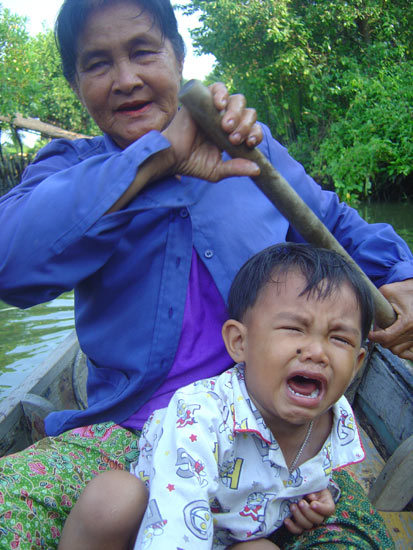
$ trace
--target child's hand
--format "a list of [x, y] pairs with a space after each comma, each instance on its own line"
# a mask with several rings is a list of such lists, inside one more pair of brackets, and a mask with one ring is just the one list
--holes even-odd
[[317, 525], [321, 524], [325, 518], [331, 515], [335, 512], [335, 504], [332, 496], [328, 488], [321, 491], [311, 493], [297, 503], [290, 506], [292, 517], [286, 518], [283, 523], [292, 534], [300, 535], [304, 530], [308, 530]]

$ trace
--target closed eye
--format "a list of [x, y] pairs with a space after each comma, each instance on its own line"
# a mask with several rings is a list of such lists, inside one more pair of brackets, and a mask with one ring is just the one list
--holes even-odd
[[149, 49], [147, 50], [138, 49], [140, 50], [133, 51], [132, 58], [145, 58], [149, 57], [158, 53], [158, 52]]
[[350, 339], [349, 338], [337, 335], [333, 335], [332, 338], [334, 340], [340, 343], [348, 346], [355, 347], [355, 346], [354, 342]]
[[85, 68], [86, 72], [97, 72], [103, 70], [107, 67], [109, 61], [105, 60], [98, 60], [100, 61], [95, 61], [88, 64]]
[[295, 332], [299, 333], [303, 332], [301, 328], [300, 327], [292, 326], [281, 326], [283, 327], [279, 327], [283, 330]]

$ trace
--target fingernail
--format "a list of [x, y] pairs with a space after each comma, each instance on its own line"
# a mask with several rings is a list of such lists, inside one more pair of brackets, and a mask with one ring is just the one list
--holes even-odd
[[260, 169], [258, 165], [254, 163], [254, 165], [253, 170], [255, 175], [259, 175], [260, 173]]
[[257, 141], [258, 140], [254, 137], [249, 137], [251, 138], [248, 138], [247, 142], [250, 147], [254, 147], [256, 145]]
[[232, 141], [238, 143], [240, 142], [242, 138], [240, 133], [237, 132], [237, 133], [231, 135]]
[[234, 121], [235, 120], [231, 119], [227, 121], [227, 125], [229, 128], [233, 128], [234, 126]]

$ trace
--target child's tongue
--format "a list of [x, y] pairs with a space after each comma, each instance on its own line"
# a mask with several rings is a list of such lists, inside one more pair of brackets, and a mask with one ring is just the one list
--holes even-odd
[[303, 376], [296, 376], [288, 380], [288, 384], [293, 391], [300, 394], [307, 396], [311, 395], [315, 391], [319, 388], [315, 380], [302, 377]]

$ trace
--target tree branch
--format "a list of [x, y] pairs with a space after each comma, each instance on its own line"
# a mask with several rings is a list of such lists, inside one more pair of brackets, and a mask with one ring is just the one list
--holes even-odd
[[90, 138], [90, 136], [68, 131], [51, 124], [45, 123], [37, 119], [22, 116], [22, 115], [18, 113], [13, 117], [0, 116], [0, 120], [19, 128], [36, 131], [51, 138], [64, 138], [72, 140], [82, 138]]

